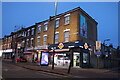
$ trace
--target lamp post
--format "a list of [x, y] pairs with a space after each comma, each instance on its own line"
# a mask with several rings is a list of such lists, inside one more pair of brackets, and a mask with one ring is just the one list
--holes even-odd
[[[103, 53], [104, 55], [105, 53], [105, 43], [106, 41], [110, 41], [110, 39], [105, 39], [103, 43], [104, 48], [102, 49], [104, 50]], [[105, 57], [104, 60], [104, 68], [105, 66], [106, 63], [105, 62]], [[105, 56], [106, 58], [106, 55]]]
[[[57, 8], [57, 4], [58, 0], [55, 0], [55, 9], [54, 16], [56, 17], [52, 19], [54, 19], [54, 32], [53, 36], [54, 34], [53, 39], [53, 44], [55, 44], [55, 38], [56, 26], [56, 20]], [[54, 70], [54, 54], [55, 52], [53, 48], [53, 59], [52, 66], [52, 70]]]
[[103, 48], [104, 52], [105, 54], [105, 43], [106, 41], [110, 41], [110, 39], [105, 39], [103, 43], [104, 49]]

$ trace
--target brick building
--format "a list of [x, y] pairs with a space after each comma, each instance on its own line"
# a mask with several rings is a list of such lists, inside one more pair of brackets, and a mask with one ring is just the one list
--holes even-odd
[[[72, 63], [72, 66], [75, 67], [94, 67], [95, 63], [94, 62], [94, 53], [95, 41], [97, 41], [97, 25], [98, 23], [83, 10], [79, 7], [76, 8], [61, 14], [54, 16], [50, 16], [49, 19], [35, 24], [36, 25], [31, 26], [27, 28], [22, 28], [21, 30], [11, 33], [12, 39], [12, 43], [11, 41], [12, 46], [11, 47], [15, 54], [24, 56], [25, 57], [26, 57], [29, 62], [32, 62], [36, 60], [39, 61], [41, 60], [41, 54], [42, 52], [46, 52], [49, 53], [49, 64], [51, 64], [53, 55], [53, 48], [55, 52], [54, 55], [55, 62], [54, 63], [59, 66], [69, 66], [70, 62], [71, 59]], [[55, 36], [54, 33], [54, 29], [55, 31]], [[6, 44], [4, 43], [3, 43], [4, 45]]]
[[[55, 48], [55, 62], [54, 62], [56, 65], [65, 66], [65, 65], [68, 66], [70, 62], [70, 56], [72, 56], [72, 59], [71, 59], [74, 67], [90, 67], [89, 65], [91, 64], [93, 60], [92, 61], [91, 55], [95, 55], [93, 54], [95, 43], [96, 40], [97, 42], [97, 25], [98, 23], [91, 17], [85, 12], [80, 8], [79, 7], [74, 9], [58, 15], [57, 14], [55, 19], [55, 16], [51, 16], [49, 19], [42, 22], [36, 23], [35, 46], [35, 48], [38, 52], [39, 54], [41, 51], [45, 51], [45, 49], [50, 52], [50, 56], [49, 58], [52, 62], [52, 56], [53, 52], [52, 49]], [[55, 45], [54, 42], [54, 26], [55, 28]], [[59, 46], [63, 46], [64, 47], [59, 47]], [[38, 56], [39, 58], [41, 57], [39, 56]], [[69, 55], [72, 54], [74, 55]], [[50, 50], [52, 51], [49, 51]]]

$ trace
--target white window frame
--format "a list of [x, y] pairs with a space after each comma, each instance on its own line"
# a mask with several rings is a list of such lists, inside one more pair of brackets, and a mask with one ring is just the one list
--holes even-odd
[[43, 45], [47, 45], [47, 35], [44, 35], [43, 38]]
[[30, 43], [31, 41], [30, 46], [33, 47], [34, 39], [35, 38], [31, 38], [31, 39]]
[[[40, 46], [40, 36], [38, 36], [37, 39], [37, 46]], [[39, 39], [39, 40], [38, 41], [38, 39]]]
[[59, 27], [60, 23], [60, 18], [57, 18], [55, 22], [55, 26], [56, 28]]
[[[64, 31], [64, 42], [69, 42], [70, 38], [70, 31]], [[67, 32], [69, 32], [68, 36], [67, 33]]]
[[44, 23], [44, 31], [47, 31], [48, 29], [48, 22]]
[[70, 14], [67, 14], [64, 16], [65, 24], [66, 25], [70, 24]]
[[27, 39], [26, 42], [26, 47], [28, 47], [29, 43], [29, 39]]
[[41, 31], [41, 25], [38, 25], [37, 30], [38, 33], [42, 32]]
[[[55, 44], [59, 43], [58, 42], [59, 36], [59, 32], [56, 32], [55, 35]], [[57, 35], [57, 36], [56, 37], [56, 35]]]
[[30, 29], [28, 29], [27, 34], [27, 36], [30, 36]]
[[34, 29], [36, 28], [32, 28], [31, 33], [31, 35], [34, 35], [34, 31], [35, 33]]

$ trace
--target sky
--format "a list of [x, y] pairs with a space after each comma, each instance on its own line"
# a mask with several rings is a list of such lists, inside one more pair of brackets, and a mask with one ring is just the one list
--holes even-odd
[[[112, 43], [114, 47], [117, 47], [118, 45], [118, 3], [116, 2], [58, 2], [57, 13], [58, 14], [63, 13], [70, 10], [75, 8], [78, 7], [82, 8], [86, 13], [87, 13], [94, 19], [98, 22], [98, 27], [97, 25], [98, 31], [98, 40], [102, 42], [102, 44], [105, 39], [110, 39], [110, 41], [106, 41], [107, 44], [111, 44]], [[28, 27], [35, 24], [36, 23], [43, 21], [47, 19], [49, 19], [49, 17], [54, 15], [54, 2], [3, 2], [2, 5], [2, 37], [4, 37], [4, 35], [8, 35], [12, 32], [13, 32], [15, 28], [13, 27], [17, 26], [21, 26]]]

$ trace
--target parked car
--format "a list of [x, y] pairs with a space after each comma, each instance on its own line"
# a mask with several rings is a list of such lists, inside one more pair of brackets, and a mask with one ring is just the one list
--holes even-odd
[[18, 62], [27, 62], [27, 60], [23, 57], [22, 56], [19, 58], [15, 60]]

